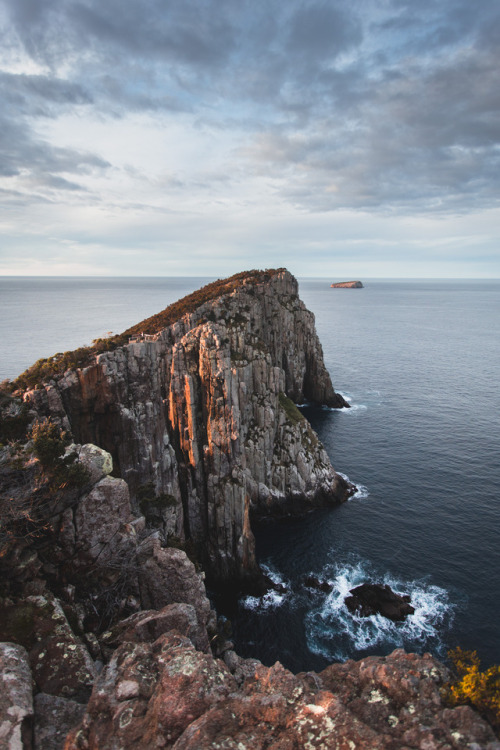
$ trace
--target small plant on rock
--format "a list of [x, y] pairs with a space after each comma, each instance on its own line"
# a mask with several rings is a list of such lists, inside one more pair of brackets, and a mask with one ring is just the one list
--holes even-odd
[[480, 660], [476, 651], [469, 651], [458, 647], [448, 653], [456, 677], [447, 687], [448, 699], [452, 706], [463, 705], [470, 705], [481, 713], [492, 725], [498, 734], [500, 727], [500, 665], [493, 665], [484, 671], [480, 671]]
[[87, 469], [81, 464], [76, 462], [76, 453], [65, 454], [69, 439], [63, 430], [49, 419], [35, 423], [30, 434], [33, 444], [33, 451], [41, 466], [43, 475], [48, 481], [52, 489], [64, 489], [69, 486], [78, 487], [84, 486], [88, 480], [89, 476]]

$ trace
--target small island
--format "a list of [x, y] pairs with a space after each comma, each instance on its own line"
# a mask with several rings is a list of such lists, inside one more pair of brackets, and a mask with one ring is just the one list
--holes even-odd
[[330, 288], [363, 288], [363, 285], [361, 281], [347, 281], [345, 282], [332, 283]]

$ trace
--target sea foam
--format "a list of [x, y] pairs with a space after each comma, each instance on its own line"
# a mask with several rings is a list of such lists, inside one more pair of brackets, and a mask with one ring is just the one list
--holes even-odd
[[246, 596], [241, 600], [241, 604], [245, 609], [256, 610], [262, 610], [275, 608], [283, 604], [286, 599], [290, 596], [290, 584], [281, 575], [277, 570], [267, 565], [261, 564], [261, 568], [265, 575], [269, 577], [273, 583], [285, 587], [286, 591], [282, 593], [271, 589], [264, 595], [260, 597], [250, 596]]
[[333, 590], [309, 611], [305, 619], [307, 645], [312, 652], [334, 660], [342, 661], [348, 658], [359, 658], [365, 652], [376, 648], [387, 652], [398, 647], [419, 651], [432, 646], [434, 651], [440, 652], [441, 636], [449, 627], [453, 618], [453, 607], [445, 589], [424, 581], [405, 582], [389, 574], [384, 575], [378, 582], [389, 585], [395, 593], [409, 593], [415, 613], [402, 622], [394, 622], [380, 615], [363, 617], [350, 613], [343, 601], [352, 588], [374, 578], [367, 563], [358, 562], [357, 564], [341, 564], [326, 577], [333, 586]]

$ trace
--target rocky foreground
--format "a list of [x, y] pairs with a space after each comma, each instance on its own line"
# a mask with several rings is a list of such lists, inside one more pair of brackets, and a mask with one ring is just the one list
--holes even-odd
[[343, 406], [326, 372], [311, 316], [296, 296], [296, 282], [286, 271], [250, 276], [163, 329], [136, 336], [132, 342], [100, 356], [85, 367], [55, 376], [24, 394], [24, 403], [3, 395], [2, 427], [11, 437], [0, 450], [0, 747], [12, 750], [117, 750], [129, 748], [261, 750], [402, 748], [500, 750], [491, 729], [470, 707], [447, 708], [443, 688], [449, 677], [446, 668], [431, 657], [396, 652], [386, 657], [332, 665], [320, 673], [292, 674], [278, 663], [271, 667], [236, 655], [223, 620], [219, 620], [206, 595], [204, 570], [225, 584], [260, 580], [251, 535], [251, 515], [292, 513], [344, 500], [351, 488], [336, 475], [319, 441], [292, 402], [306, 399]]
[[33, 544], [11, 550], [9, 583], [5, 579], [0, 632], [0, 747], [45, 750], [104, 750], [162, 748], [201, 750], [205, 748], [300, 750], [304, 748], [373, 749], [423, 748], [430, 750], [457, 748], [499, 750], [491, 728], [469, 707], [447, 708], [442, 691], [449, 676], [446, 668], [429, 655], [420, 656], [397, 650], [390, 655], [331, 665], [321, 673], [292, 674], [278, 663], [269, 668], [254, 660], [237, 656], [206, 596], [202, 575], [182, 550], [163, 546], [160, 533], [146, 530], [143, 518], [134, 518], [126, 482], [110, 476], [111, 456], [94, 446], [70, 446], [89, 471], [90, 485], [63, 513], [64, 523], [48, 548]]

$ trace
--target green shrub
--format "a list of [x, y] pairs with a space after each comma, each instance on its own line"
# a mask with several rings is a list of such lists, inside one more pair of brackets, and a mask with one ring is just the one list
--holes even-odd
[[176, 507], [177, 501], [173, 495], [166, 493], [161, 493], [157, 494], [153, 482], [148, 482], [137, 489], [137, 498], [141, 512], [149, 523], [157, 523], [161, 521], [163, 517], [163, 511], [167, 508], [172, 507]]
[[49, 419], [40, 422], [36, 422], [31, 431], [30, 435], [33, 441], [33, 451], [41, 466], [42, 472], [48, 480], [53, 489], [63, 489], [68, 486], [79, 487], [84, 486], [90, 477], [86, 468], [76, 461], [76, 453], [65, 454], [69, 439], [64, 431]]

